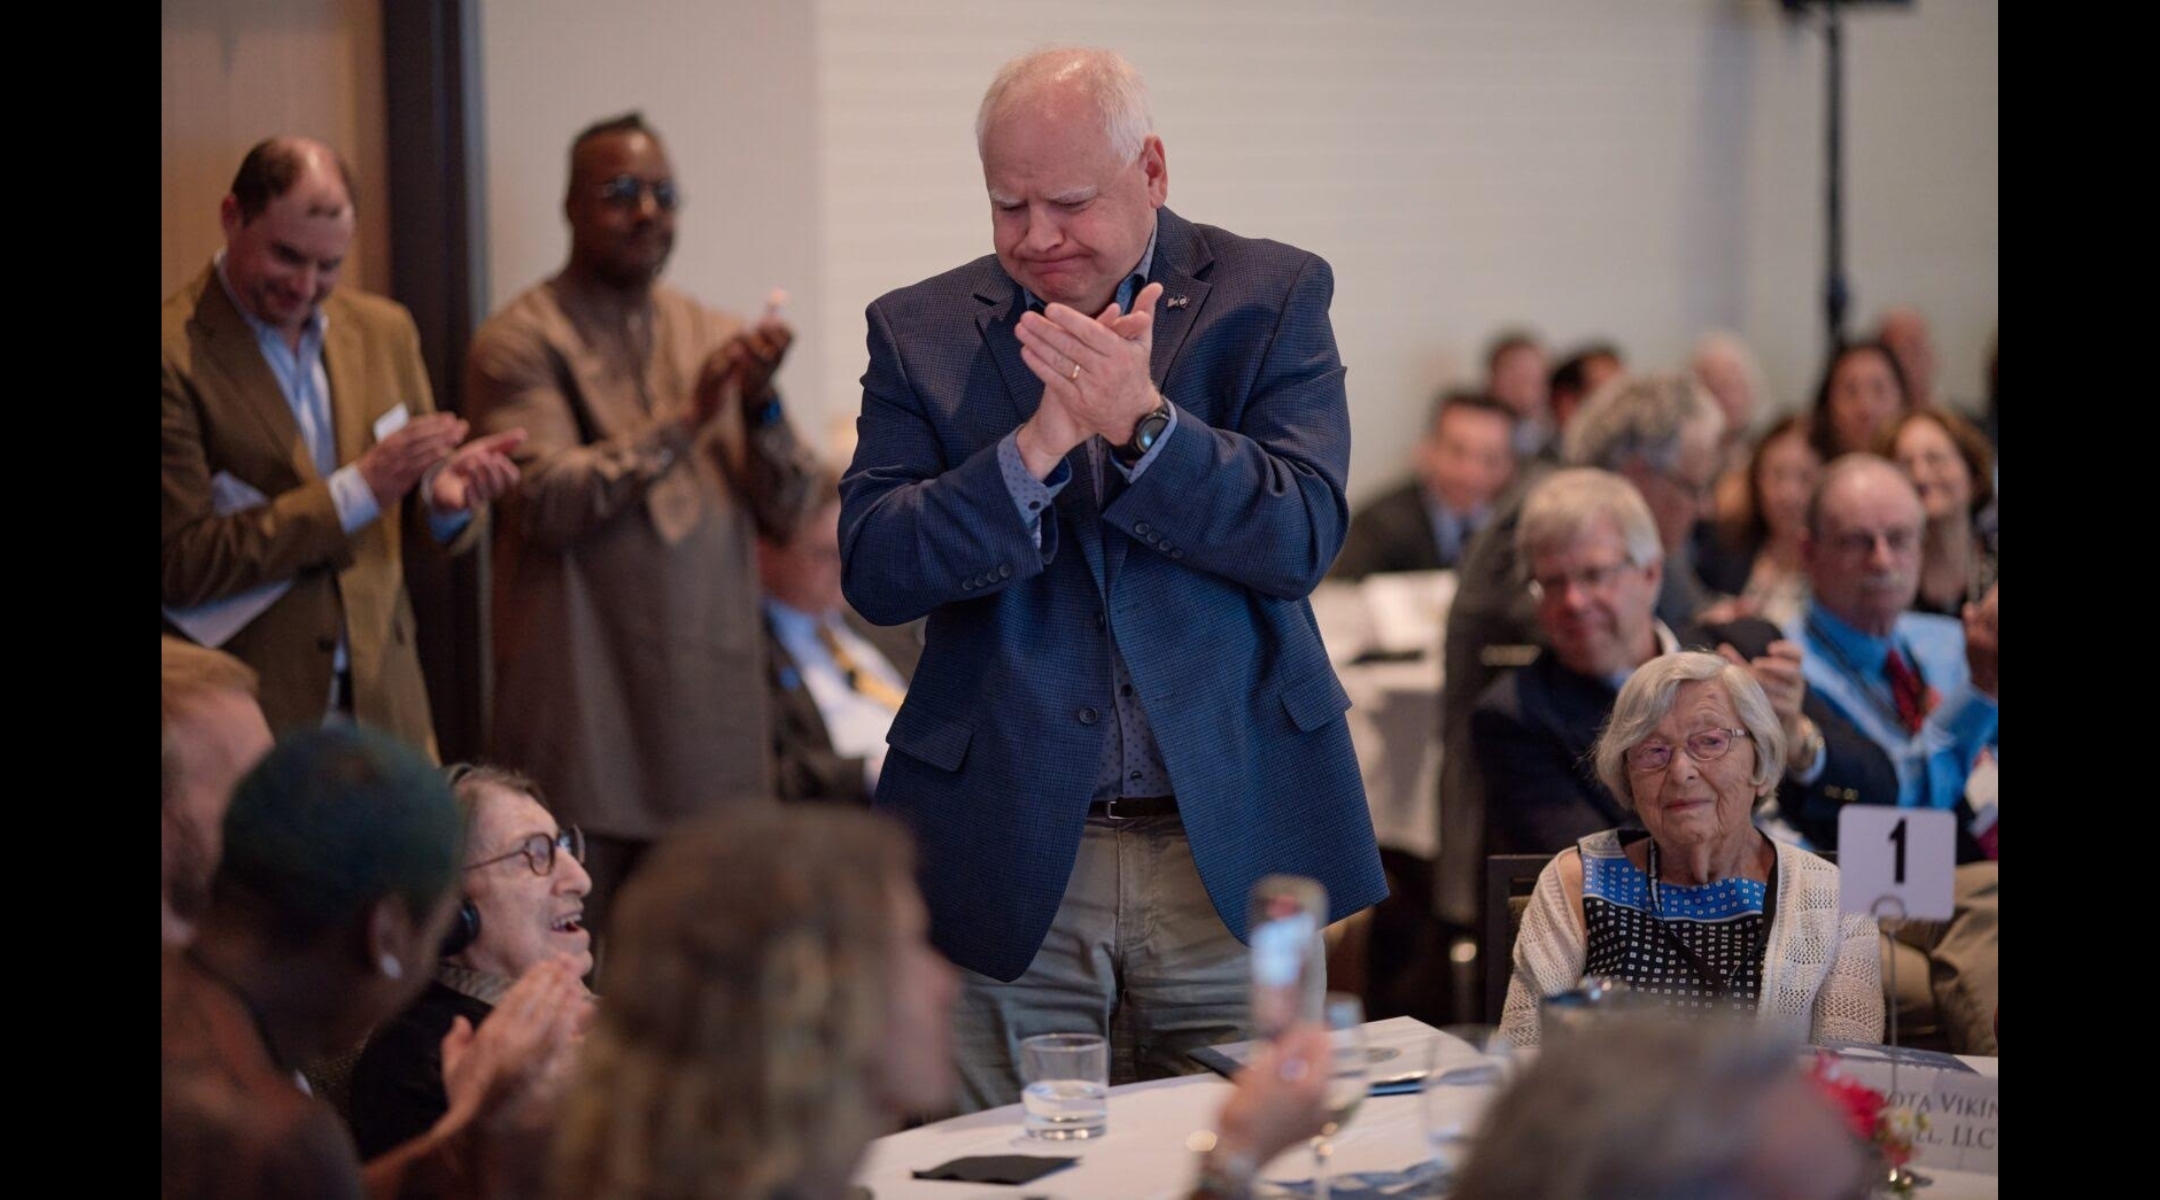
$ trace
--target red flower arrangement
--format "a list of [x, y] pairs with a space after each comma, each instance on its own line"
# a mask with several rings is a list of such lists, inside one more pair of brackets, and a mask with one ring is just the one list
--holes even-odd
[[[1881, 1157], [1893, 1181], [1909, 1181], [1913, 1176], [1901, 1169], [1912, 1159], [1915, 1135], [1928, 1127], [1926, 1116], [1909, 1109], [1890, 1107], [1884, 1094], [1847, 1074], [1835, 1055], [1818, 1051], [1810, 1071], [1810, 1079], [1844, 1118], [1850, 1132]], [[1910, 1195], [1910, 1184], [1893, 1182], [1893, 1191]]]

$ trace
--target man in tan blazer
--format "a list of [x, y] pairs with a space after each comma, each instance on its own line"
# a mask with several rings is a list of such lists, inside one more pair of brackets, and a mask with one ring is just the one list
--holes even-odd
[[401, 305], [335, 285], [353, 237], [354, 205], [349, 171], [328, 146], [300, 139], [270, 139], [250, 150], [219, 210], [227, 244], [216, 260], [161, 308], [161, 568], [164, 629], [224, 649], [259, 673], [261, 705], [272, 727], [320, 724], [334, 712], [386, 729], [433, 755], [435, 742], [400, 561], [400, 523], [415, 489], [434, 537], [457, 551], [475, 544], [488, 502], [515, 483], [515, 431], [463, 445], [465, 422], [434, 410], [414, 325]]
[[649, 844], [680, 819], [727, 804], [766, 801], [771, 792], [761, 624], [753, 556], [756, 532], [789, 530], [808, 490], [810, 468], [770, 382], [792, 336], [773, 310], [752, 327], [657, 282], [674, 240], [679, 193], [670, 163], [655, 133], [632, 114], [599, 123], [574, 139], [565, 211], [571, 228], [570, 260], [561, 272], [523, 292], [483, 325], [470, 349], [467, 389], [473, 420], [482, 431], [527, 430], [531, 436], [515, 457], [524, 472], [497, 520], [493, 577], [493, 638], [496, 684], [491, 754], [542, 782], [562, 819], [585, 830], [593, 885], [587, 923], [602, 930], [611, 893]]

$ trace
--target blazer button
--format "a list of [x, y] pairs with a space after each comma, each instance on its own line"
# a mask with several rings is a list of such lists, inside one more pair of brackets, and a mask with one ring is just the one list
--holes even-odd
[[1090, 726], [1096, 723], [1099, 717], [1097, 710], [1092, 707], [1082, 707], [1077, 714], [1077, 718], [1081, 724]]
[[1144, 537], [1150, 534], [1150, 526], [1144, 522], [1135, 523], [1134, 532]]
[[1173, 549], [1170, 555], [1174, 560], [1182, 560], [1185, 556], [1185, 552], [1181, 549]]
[[969, 579], [962, 582], [961, 586], [964, 591], [971, 591], [976, 589], [977, 585], [974, 579]]
[[332, 636], [325, 635], [317, 638], [316, 645], [319, 651], [326, 653], [334, 652], [336, 645], [336, 639]]
[[1107, 624], [1105, 611], [1100, 609], [1096, 614], [1096, 621], [1098, 629], [1105, 629]]
[[997, 575], [999, 579], [1007, 579], [1011, 577], [1012, 573], [1012, 567], [1008, 564], [1000, 564], [997, 571]]

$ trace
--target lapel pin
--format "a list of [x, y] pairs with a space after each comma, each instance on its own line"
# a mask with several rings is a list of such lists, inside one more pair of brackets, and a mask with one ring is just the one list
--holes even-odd
[[1188, 297], [1181, 295], [1167, 299], [1166, 307], [1174, 309], [1178, 309], [1186, 307], [1188, 303]]

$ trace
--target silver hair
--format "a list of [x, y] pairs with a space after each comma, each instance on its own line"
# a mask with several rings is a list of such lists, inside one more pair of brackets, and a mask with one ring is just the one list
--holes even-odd
[[1754, 412], [1759, 415], [1772, 400], [1766, 376], [1757, 357], [1744, 339], [1731, 330], [1715, 329], [1701, 335], [1695, 343], [1689, 362], [1690, 371], [1699, 379], [1704, 362], [1719, 357], [1727, 357], [1734, 361], [1747, 381], [1754, 404]]
[[1782, 775], [1788, 747], [1784, 730], [1765, 693], [1746, 669], [1716, 654], [1686, 651], [1657, 656], [1635, 670], [1621, 690], [1592, 754], [1597, 776], [1626, 809], [1633, 810], [1634, 801], [1624, 757], [1627, 751], [1644, 740], [1671, 711], [1680, 685], [1692, 682], [1716, 682], [1724, 688], [1741, 723], [1755, 747], [1755, 768], [1750, 779], [1759, 796], [1774, 790]]
[[1715, 442], [1724, 430], [1724, 417], [1713, 398], [1690, 375], [1674, 372], [1617, 375], [1588, 398], [1563, 435], [1562, 458], [1569, 465], [1618, 471], [1630, 460], [1639, 458], [1658, 471], [1670, 471], [1676, 466], [1684, 433], [1695, 426], [1707, 426], [1709, 440]]
[[[1585, 1200], [1613, 1195], [1668, 1200], [1765, 1195], [1757, 1154], [1766, 1124], [1781, 1112], [1770, 1101], [1784, 1089], [1805, 1086], [1794, 1044], [1751, 1021], [1729, 1018], [1680, 1023], [1646, 1015], [1622, 1015], [1602, 1023], [1595, 1034], [1550, 1040], [1529, 1068], [1494, 1101], [1481, 1123], [1475, 1145], [1451, 1194], [1457, 1200]], [[1850, 1160], [1857, 1173], [1863, 1160], [1856, 1152]]]
[[1101, 116], [1103, 132], [1120, 162], [1129, 164], [1138, 158], [1154, 126], [1147, 85], [1136, 68], [1115, 51], [1101, 48], [1059, 47], [1036, 51], [1007, 62], [999, 70], [984, 94], [976, 119], [975, 133], [980, 156], [990, 125], [1020, 96], [1046, 83], [1076, 82], [1094, 101]]
[[1556, 471], [1539, 482], [1526, 498], [1515, 532], [1516, 559], [1522, 571], [1528, 572], [1537, 553], [1565, 546], [1588, 533], [1597, 521], [1609, 521], [1625, 545], [1629, 563], [1643, 567], [1662, 561], [1663, 551], [1657, 525], [1639, 491], [1624, 478], [1605, 470], [1576, 468]]

